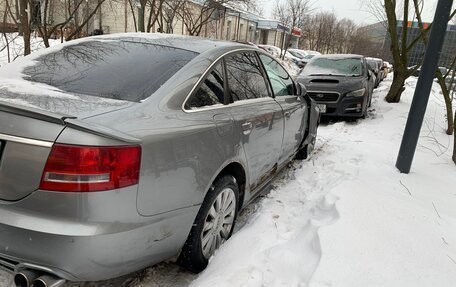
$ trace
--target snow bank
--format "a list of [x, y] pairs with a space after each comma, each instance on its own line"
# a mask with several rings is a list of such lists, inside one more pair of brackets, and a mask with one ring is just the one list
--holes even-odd
[[351, 155], [352, 161], [346, 162], [346, 170], [357, 175], [355, 179], [341, 183], [332, 192], [341, 198], [336, 204], [341, 217], [337, 223], [320, 231], [322, 250], [322, 260], [310, 286], [454, 286], [456, 279], [456, 167], [451, 160], [452, 138], [445, 134], [445, 113], [443, 100], [438, 85], [434, 85], [411, 174], [407, 175], [400, 174], [394, 166], [410, 104], [416, 84], [416, 78], [411, 78], [407, 83], [401, 104], [388, 104], [383, 101], [390, 79], [380, 87], [373, 105], [375, 110], [369, 119], [357, 125], [355, 129], [345, 122], [322, 128], [323, 137], [327, 137], [326, 130], [335, 128], [340, 130], [338, 137], [327, 138], [332, 146], [337, 146]]
[[[9, 62], [13, 61], [23, 56], [23, 51], [24, 47], [23, 38], [17, 33], [7, 33], [5, 38], [3, 34], [0, 35], [0, 67], [5, 65]], [[31, 42], [31, 48], [32, 52], [37, 52], [35, 51], [41, 50], [45, 48], [42, 38], [36, 36], [32, 33]], [[54, 46], [60, 43], [60, 41], [51, 39], [49, 41], [50, 46]], [[9, 43], [10, 49], [9, 48], [10, 54], [9, 61], [8, 60], [8, 51], [6, 48], [7, 41]]]
[[456, 192], [456, 168], [451, 160], [452, 138], [444, 134], [445, 112], [438, 86], [434, 87], [411, 175], [401, 175], [394, 166], [411, 100], [417, 79], [409, 79], [401, 104], [388, 104], [383, 100], [392, 80], [388, 77], [375, 92], [373, 106], [368, 119], [355, 122], [343, 122], [324, 124], [320, 127], [316, 153], [311, 161], [295, 164], [295, 170], [290, 170], [267, 197], [260, 204], [259, 210], [249, 219], [247, 224], [228, 241], [213, 257], [208, 267], [191, 286], [399, 286], [453, 286], [456, 281]]

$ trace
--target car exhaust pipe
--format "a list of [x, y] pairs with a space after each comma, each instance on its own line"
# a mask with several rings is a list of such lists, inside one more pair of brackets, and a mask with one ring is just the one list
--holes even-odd
[[52, 275], [44, 274], [46, 275], [43, 275], [34, 280], [33, 283], [32, 287], [58, 287], [62, 286], [65, 282], [65, 280]]
[[18, 272], [14, 275], [14, 283], [16, 287], [31, 287], [35, 279], [36, 279], [42, 275], [43, 273], [41, 272], [25, 269]]

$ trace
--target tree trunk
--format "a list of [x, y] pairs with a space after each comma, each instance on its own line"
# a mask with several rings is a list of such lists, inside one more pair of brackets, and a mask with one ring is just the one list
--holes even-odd
[[78, 0], [74, 0], [73, 3], [74, 15], [73, 13], [74, 17], [73, 15], [74, 23], [74, 27], [78, 27], [79, 25], [79, 10], [80, 2], [78, 5]]
[[445, 102], [447, 117], [447, 121], [448, 125], [446, 133], [449, 135], [452, 135], [454, 130], [454, 123], [452, 105], [452, 100], [450, 96], [450, 90], [449, 92], [447, 85], [446, 87], [445, 79], [440, 72], [439, 70], [438, 72], [436, 72], [438, 80], [439, 86], [440, 84], [441, 89]]
[[45, 0], [44, 5], [44, 13], [42, 23], [42, 32], [43, 42], [46, 48], [49, 48], [50, 46], [49, 41], [49, 37], [47, 24], [48, 20], [47, 18], [49, 5], [49, 0]]
[[138, 31], [142, 32], [146, 32], [145, 27], [145, 15], [146, 5], [146, 1], [142, 0], [144, 1], [140, 1], [140, 6], [138, 9]]
[[403, 69], [395, 69], [394, 72], [394, 76], [392, 84], [390, 89], [385, 99], [388, 103], [397, 103], [400, 101], [402, 93], [405, 89], [405, 86], [404, 86], [406, 78], [407, 78], [405, 74], [402, 70]]
[[70, 40], [74, 39], [79, 36], [79, 34], [83, 28], [83, 27], [87, 27], [85, 26], [89, 24], [88, 23], [94, 16], [100, 8], [102, 4], [103, 4], [105, 0], [99, 0], [97, 6], [88, 14], [86, 18], [80, 25], [76, 26], [74, 31], [67, 37], [66, 36], [66, 41], [70, 41]]
[[[10, 50], [9, 44], [9, 40], [6, 34], [6, 30], [3, 30], [3, 33], [2, 33], [5, 40], [7, 56], [8, 63], [12, 62], [11, 61]], [[3, 20], [3, 25], [7, 26], [6, 25], [7, 17], [8, 13], [7, 9], [5, 9]], [[5, 4], [8, 5], [8, 3]], [[7, 6], [6, 8], [8, 8]]]
[[24, 46], [24, 56], [29, 55], [31, 52], [30, 40], [31, 34], [29, 20], [27, 11], [27, 7], [28, 1], [26, 0], [20, 0], [20, 24], [23, 36]]
[[[397, 28], [396, 5], [396, 1], [384, 0], [384, 4], [385, 10], [387, 17], [388, 31], [391, 39], [391, 43], [390, 50], [392, 54], [394, 63], [394, 76], [391, 88], [388, 93], [385, 99], [388, 103], [397, 103], [400, 101], [402, 93], [405, 89], [404, 84], [408, 76], [407, 63], [407, 46], [405, 42], [400, 43]], [[405, 26], [403, 29], [403, 36], [402, 34], [403, 41], [406, 34], [407, 30]], [[406, 7], [404, 7], [404, 17], [407, 18], [408, 14]], [[404, 5], [408, 5], [408, 1], [406, 1]]]

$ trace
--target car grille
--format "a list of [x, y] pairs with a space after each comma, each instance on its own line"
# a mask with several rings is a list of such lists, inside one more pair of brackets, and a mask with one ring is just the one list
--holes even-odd
[[339, 94], [335, 93], [330, 93], [324, 92], [320, 93], [316, 92], [311, 92], [309, 93], [308, 93], [310, 97], [316, 101], [320, 102], [336, 102], [339, 98]]

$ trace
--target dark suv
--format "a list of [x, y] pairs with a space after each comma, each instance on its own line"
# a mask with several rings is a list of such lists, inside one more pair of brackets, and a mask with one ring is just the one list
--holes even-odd
[[336, 55], [322, 55], [314, 57], [306, 66], [298, 76], [297, 81], [305, 85], [308, 91], [309, 96], [315, 100], [319, 105], [322, 115], [352, 117], [364, 117], [371, 102], [374, 83], [365, 58], [363, 56], [346, 54], [342, 55], [334, 54]]

